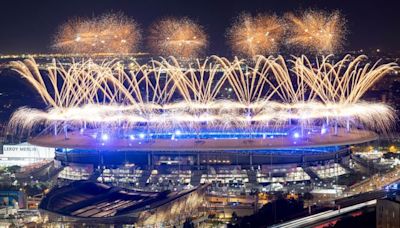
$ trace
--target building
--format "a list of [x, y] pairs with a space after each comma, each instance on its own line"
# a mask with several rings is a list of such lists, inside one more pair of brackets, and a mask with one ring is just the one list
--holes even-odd
[[394, 199], [379, 199], [377, 200], [376, 211], [376, 220], [377, 222], [376, 227], [379, 228], [396, 228], [400, 227], [400, 196], [396, 196], [396, 198]]
[[195, 217], [203, 215], [198, 210], [204, 203], [205, 184], [196, 188], [173, 192], [169, 191], [157, 192], [148, 192], [128, 190], [115, 187], [111, 187], [103, 184], [84, 181], [78, 181], [65, 186], [53, 188], [43, 199], [39, 207], [43, 212], [44, 216], [48, 217], [48, 224], [60, 224], [64, 223], [73, 224], [126, 224], [136, 224], [140, 227], [158, 225], [167, 226], [173, 224], [182, 224], [189, 217]]

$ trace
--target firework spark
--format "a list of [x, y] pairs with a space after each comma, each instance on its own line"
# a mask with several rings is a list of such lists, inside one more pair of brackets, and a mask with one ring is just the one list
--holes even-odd
[[149, 34], [148, 40], [148, 44], [152, 52], [165, 56], [176, 56], [186, 58], [195, 57], [202, 53], [207, 45], [207, 37], [204, 32], [202, 27], [189, 19], [185, 18], [180, 19], [172, 18], [167, 18], [153, 24], [150, 29]]
[[284, 25], [280, 19], [275, 15], [264, 15], [260, 14], [254, 17], [248, 14], [241, 14], [233, 25], [228, 30], [227, 34], [230, 46], [234, 53], [237, 54], [252, 57], [256, 55], [262, 55], [274, 53], [278, 50], [280, 43], [285, 31]]
[[326, 54], [333, 53], [341, 48], [343, 43], [346, 31], [345, 26], [345, 21], [339, 12], [328, 13], [323, 11], [307, 11], [299, 15], [296, 15], [292, 13], [287, 14], [286, 17], [288, 24], [290, 33], [286, 43], [292, 46], [299, 47], [306, 50], [310, 50], [314, 52]]
[[82, 53], [86, 54], [99, 53], [129, 53], [135, 50], [141, 37], [141, 34], [137, 24], [132, 20], [121, 14], [106, 14], [95, 18], [79, 18], [71, 20], [60, 26], [58, 32], [55, 37], [53, 45], [55, 49], [65, 53]]
[[[374, 83], [388, 73], [399, 69], [395, 63], [382, 64], [376, 63], [372, 65], [365, 62], [366, 56], [361, 56], [354, 58], [348, 55], [336, 63], [331, 63], [331, 56], [323, 57], [312, 62], [305, 57], [295, 57], [289, 62], [292, 68], [287, 68], [287, 62], [282, 56], [274, 57], [257, 56], [251, 66], [242, 60], [236, 58], [232, 61], [217, 56], [183, 67], [175, 58], [156, 60], [142, 65], [137, 62], [128, 65], [130, 69], [124, 69], [115, 61], [96, 63], [91, 60], [76, 62], [67, 67], [55, 62], [49, 66], [47, 74], [41, 74], [34, 59], [11, 62], [10, 67], [31, 83], [51, 109], [45, 111], [24, 108], [14, 113], [10, 122], [13, 129], [30, 129], [41, 124], [50, 126], [66, 123], [77, 128], [87, 124], [96, 127], [100, 125], [119, 126], [123, 128], [136, 128], [140, 125], [146, 125], [148, 129], [157, 132], [169, 131], [173, 129], [185, 129], [191, 132], [206, 128], [224, 130], [225, 129], [262, 130], [287, 126], [293, 119], [303, 126], [313, 127], [325, 123], [331, 125], [364, 127], [384, 131], [389, 129], [394, 120], [394, 110], [385, 104], [364, 102], [360, 98]], [[226, 86], [231, 88], [233, 101], [218, 96], [225, 92]]]

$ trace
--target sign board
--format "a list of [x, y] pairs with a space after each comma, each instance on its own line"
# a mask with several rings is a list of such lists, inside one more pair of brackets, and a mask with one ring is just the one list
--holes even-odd
[[44, 159], [50, 159], [54, 158], [55, 154], [55, 148], [50, 148], [37, 146], [27, 143], [20, 143], [22, 144], [12, 145], [3, 145], [3, 152], [4, 153], [0, 154], [0, 158], [25, 158]]

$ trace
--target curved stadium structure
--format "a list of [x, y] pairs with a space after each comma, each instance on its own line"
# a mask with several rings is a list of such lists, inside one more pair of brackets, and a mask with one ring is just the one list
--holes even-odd
[[[350, 146], [378, 139], [378, 133], [387, 133], [395, 118], [394, 110], [386, 104], [361, 100], [363, 94], [383, 76], [397, 69], [397, 64], [370, 64], [365, 56], [353, 57], [348, 55], [339, 60], [329, 56], [310, 60], [303, 56], [286, 60], [281, 56], [258, 56], [250, 61], [236, 58], [232, 61], [215, 55], [204, 60], [185, 61], [170, 58], [141, 63], [137, 59], [121, 60], [77, 60], [37, 64], [33, 58], [9, 63], [9, 67], [18, 73], [34, 87], [48, 106], [46, 111], [24, 107], [14, 112], [8, 127], [20, 133], [30, 135], [29, 142], [35, 145], [56, 148], [56, 166], [60, 165], [63, 169], [58, 176], [62, 183], [72, 180], [90, 180], [74, 182], [62, 187], [54, 187], [41, 202], [40, 208], [48, 212], [51, 220], [58, 221], [61, 215], [63, 221], [92, 223], [115, 222], [120, 219], [139, 224], [175, 224], [182, 210], [190, 214], [200, 213], [196, 208], [203, 204], [205, 190], [224, 194], [243, 195], [255, 191], [264, 192], [285, 191], [306, 192], [315, 180], [328, 179], [345, 174], [349, 163]], [[189, 211], [181, 209], [188, 207], [194, 209]]]
[[11, 62], [10, 67], [31, 83], [48, 105], [48, 110], [22, 108], [14, 113], [9, 125], [14, 130], [34, 133], [40, 131], [29, 141], [36, 145], [58, 148], [56, 158], [63, 163], [81, 163], [99, 165], [113, 165], [131, 163], [148, 166], [168, 164], [194, 166], [200, 168], [205, 165], [252, 165], [296, 163], [301, 164], [338, 158], [349, 154], [349, 145], [375, 140], [378, 132], [387, 132], [394, 118], [394, 111], [385, 104], [362, 101], [361, 97], [376, 81], [397, 68], [397, 64], [370, 64], [365, 56], [353, 57], [349, 55], [337, 61], [330, 56], [310, 60], [304, 56], [296, 57], [286, 60], [281, 56], [258, 56], [250, 62], [236, 58], [232, 61], [222, 57], [213, 56], [204, 60], [180, 61], [174, 58], [155, 60], [142, 64], [134, 59], [128, 62], [114, 60], [99, 62], [89, 59], [62, 63], [54, 61], [41, 68], [33, 59]]

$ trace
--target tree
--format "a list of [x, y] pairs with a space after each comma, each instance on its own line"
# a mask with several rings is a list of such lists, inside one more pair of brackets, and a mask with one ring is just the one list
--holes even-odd
[[195, 227], [191, 219], [189, 218], [188, 217], [183, 225], [183, 228], [194, 228]]
[[21, 167], [17, 165], [14, 165], [7, 168], [7, 170], [11, 173], [18, 173], [16, 172], [20, 171]]
[[239, 218], [236, 212], [234, 211], [232, 214], [231, 221], [229, 222], [233, 225], [236, 225], [238, 221]]
[[242, 219], [235, 225], [231, 224], [236, 227], [263, 227], [275, 224], [276, 223], [290, 219], [295, 215], [304, 211], [303, 205], [303, 201], [291, 199], [287, 200], [281, 195], [278, 199], [272, 202], [265, 205], [256, 213], [250, 216], [246, 216]]

